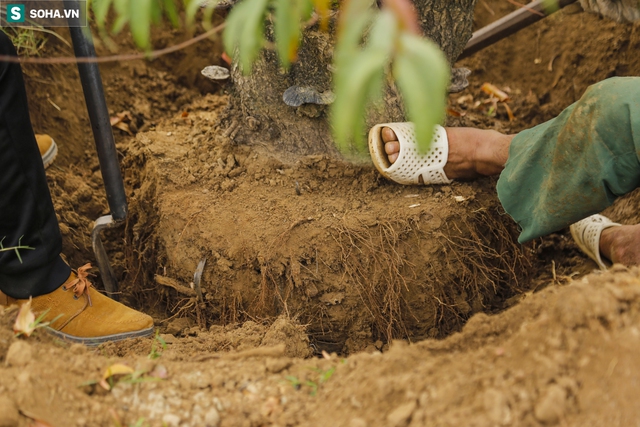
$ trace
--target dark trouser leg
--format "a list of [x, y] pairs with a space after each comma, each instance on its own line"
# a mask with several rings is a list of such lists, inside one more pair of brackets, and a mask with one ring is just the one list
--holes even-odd
[[[20, 245], [31, 246], [34, 250], [20, 250], [21, 262], [13, 250], [0, 252], [0, 291], [11, 297], [20, 299], [49, 293], [61, 285], [69, 277], [70, 269], [60, 258], [61, 238], [40, 155], [30, 121], [25, 90], [20, 65], [13, 63], [0, 62], [0, 238], [4, 248]], [[0, 55], [15, 55], [15, 50], [7, 36], [0, 31]]]
[[556, 118], [519, 134], [512, 140], [507, 163], [498, 183], [498, 195], [503, 206], [522, 228], [519, 241], [524, 242], [564, 228], [581, 219], [601, 211], [612, 204], [614, 200], [640, 186], [640, 78], [635, 77], [609, 79], [592, 86], [585, 92], [581, 99], [566, 109]]

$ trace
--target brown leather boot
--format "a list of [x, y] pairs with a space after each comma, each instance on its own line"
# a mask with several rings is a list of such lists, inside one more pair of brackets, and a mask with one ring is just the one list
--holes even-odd
[[[33, 298], [31, 308], [36, 316], [48, 310], [43, 320], [51, 322], [47, 329], [52, 334], [66, 341], [85, 344], [91, 346], [110, 341], [118, 341], [129, 338], [149, 336], [153, 334], [154, 324], [151, 317], [128, 307], [111, 299], [92, 288], [88, 280], [86, 270], [90, 269], [90, 263], [71, 274], [65, 283], [53, 292]], [[29, 300], [17, 300], [0, 293], [0, 304], [5, 305], [16, 304], [21, 305]]]
[[51, 165], [55, 159], [58, 153], [57, 145], [53, 139], [53, 138], [48, 135], [44, 134], [36, 134], [36, 139], [38, 146], [43, 162], [45, 169]]

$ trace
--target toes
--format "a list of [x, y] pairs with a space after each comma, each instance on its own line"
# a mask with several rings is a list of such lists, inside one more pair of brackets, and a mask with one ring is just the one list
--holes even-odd
[[396, 135], [392, 129], [388, 127], [383, 127], [381, 131], [381, 137], [384, 144], [384, 150], [387, 155], [389, 162], [393, 164], [398, 158], [400, 149], [400, 145]]
[[391, 128], [387, 127], [383, 127], [381, 133], [382, 138], [383, 142], [393, 141], [398, 139], [394, 132]]
[[399, 153], [400, 149], [399, 142], [397, 141], [388, 141], [390, 142], [386, 142], [384, 147], [387, 155], [390, 155]]

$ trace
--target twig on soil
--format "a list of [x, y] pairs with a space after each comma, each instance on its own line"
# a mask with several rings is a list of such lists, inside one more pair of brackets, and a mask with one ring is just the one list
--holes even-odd
[[487, 1], [482, 0], [481, 4], [492, 16], [495, 16], [495, 11], [491, 8], [490, 7], [486, 2]]
[[167, 323], [177, 317], [180, 317], [180, 315], [194, 306], [197, 302], [195, 296], [190, 298], [185, 298], [181, 300], [172, 307], [170, 311], [173, 311], [181, 304], [186, 300], [187, 302], [181, 307], [178, 310], [175, 314], [161, 322]]
[[47, 96], [47, 100], [56, 110], [61, 111], [61, 108], [56, 104], [48, 97]]
[[555, 54], [551, 59], [548, 66], [548, 71], [551, 72], [553, 71], [553, 66], [555, 59], [560, 55], [556, 54]]
[[273, 244], [280, 244], [286, 235], [292, 231], [296, 227], [301, 225], [315, 220], [315, 218], [311, 217], [300, 219], [291, 224], [289, 228], [282, 233], [281, 234], [276, 240]]
[[167, 277], [159, 275], [155, 275], [154, 278], [156, 282], [160, 285], [170, 287], [182, 294], [192, 297], [196, 297], [196, 291], [186, 286], [180, 284], [177, 280]]

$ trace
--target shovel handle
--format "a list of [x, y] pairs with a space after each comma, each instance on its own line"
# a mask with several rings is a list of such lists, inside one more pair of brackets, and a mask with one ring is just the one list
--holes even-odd
[[463, 59], [496, 42], [503, 39], [557, 11], [568, 5], [576, 2], [578, 0], [558, 0], [556, 8], [550, 9], [544, 5], [550, 0], [536, 0], [479, 30], [474, 32], [472, 36], [458, 60]]
[[[125, 219], [127, 214], [127, 201], [109, 116], [98, 64], [94, 62], [77, 64], [94, 138], [104, 184], [111, 215], [115, 221], [121, 221]], [[77, 22], [70, 22], [70, 32], [76, 57], [86, 57], [95, 58], [96, 54], [90, 30], [77, 27]], [[79, 8], [77, 0], [67, 0], [64, 7]], [[73, 17], [68, 20], [73, 21]]]

